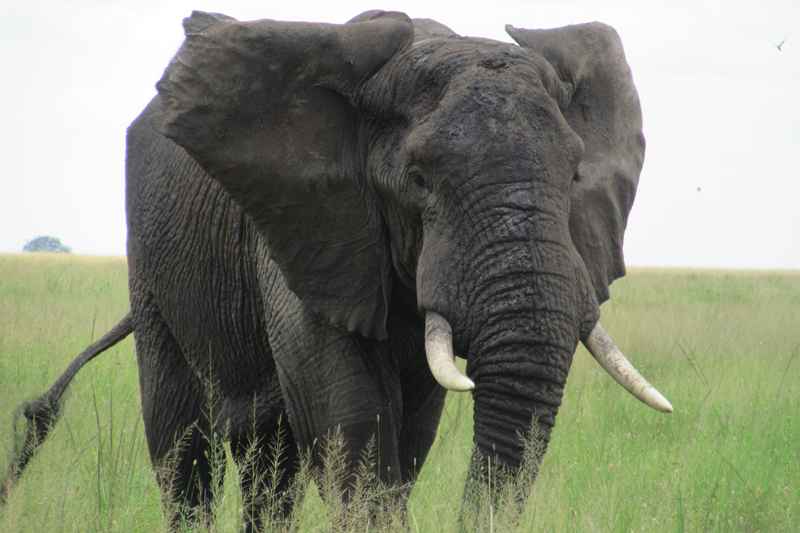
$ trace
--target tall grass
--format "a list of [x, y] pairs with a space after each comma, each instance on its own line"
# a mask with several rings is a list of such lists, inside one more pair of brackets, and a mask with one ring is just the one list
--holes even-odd
[[[752, 272], [631, 268], [628, 277], [613, 284], [611, 300], [603, 306], [602, 324], [633, 364], [672, 402], [676, 412], [666, 416], [648, 409], [618, 387], [581, 347], [576, 353], [553, 438], [519, 520], [502, 518], [502, 509], [484, 508], [481, 530], [533, 532], [678, 531], [800, 531], [800, 272]], [[75, 380], [61, 420], [10, 495], [9, 505], [0, 511], [0, 531], [166, 531], [167, 526], [143, 436], [134, 348], [130, 338], [88, 364]], [[11, 413], [21, 401], [41, 394], [84, 347], [110, 329], [128, 310], [125, 258], [2, 254], [0, 258], [0, 440], [7, 454], [13, 442]], [[471, 450], [472, 404], [469, 395], [449, 394], [436, 442], [406, 505], [405, 527], [414, 532], [456, 532]], [[337, 464], [320, 481], [327, 503], [307, 476], [293, 520], [296, 531], [356, 531], [397, 530], [401, 514], [389, 510], [379, 522], [369, 505], [344, 505], [334, 491]], [[238, 487], [239, 471], [249, 465], [233, 463], [224, 437], [217, 442], [218, 461], [227, 473], [208, 528], [213, 531], [232, 531], [242, 528], [242, 497]], [[376, 490], [365, 468], [360, 501], [393, 496]], [[6, 471], [5, 453], [0, 458], [0, 472]], [[204, 528], [186, 523], [186, 530]]]
[[[0, 531], [105, 531], [138, 523], [145, 509], [160, 521], [160, 507], [157, 487], [151, 481], [149, 461], [141, 423], [135, 354], [131, 337], [87, 365], [75, 380], [62, 417], [51, 436], [13, 489], [7, 507], [0, 511]], [[34, 398], [44, 392], [82, 350], [116, 324], [128, 312], [127, 267], [125, 258], [100, 258], [75, 256], [68, 254], [0, 254], [0, 414], [0, 430], [3, 452], [0, 457], [0, 472], [5, 473], [13, 441], [12, 412], [22, 401]]]
[[552, 516], [541, 521], [544, 531], [800, 531], [800, 439], [800, 356], [800, 273], [632, 269], [629, 277], [614, 284], [611, 301], [603, 308], [603, 325], [632, 361], [672, 403], [676, 412], [667, 416], [647, 410], [613, 384], [581, 349], [576, 356], [554, 438], [531, 500], [531, 512], [543, 505]]

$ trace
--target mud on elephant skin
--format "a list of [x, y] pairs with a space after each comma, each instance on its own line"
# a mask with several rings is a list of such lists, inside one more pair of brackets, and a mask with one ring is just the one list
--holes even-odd
[[[519, 468], [524, 448], [517, 435], [534, 433], [549, 442], [575, 349], [581, 340], [618, 382], [651, 407], [668, 412], [672, 408], [625, 360], [599, 325], [599, 304], [609, 297], [608, 286], [625, 272], [621, 243], [645, 154], [639, 101], [618, 35], [599, 22], [549, 30], [506, 29], [520, 46], [485, 39], [462, 38], [434, 20], [411, 20], [402, 13], [369, 11], [342, 25], [271, 21], [240, 22], [223, 15], [196, 12], [184, 21], [186, 40], [157, 85], [159, 94], [129, 128], [127, 160], [128, 251], [131, 313], [116, 336], [135, 335], [146, 436], [153, 464], [158, 466], [182, 438], [169, 497], [188, 510], [213, 499], [204, 436], [218, 429], [203, 408], [212, 382], [218, 403], [214, 418], [225, 421], [235, 456], [251, 445], [247, 431], [255, 425], [263, 451], [285, 419], [288, 463], [335, 427], [343, 431], [350, 465], [368, 440], [378, 435], [381, 479], [390, 485], [414, 481], [434, 440], [446, 390], [473, 391], [475, 466], [491, 462], [512, 472]], [[72, 367], [44, 398], [54, 403], [77, 370]], [[467, 359], [467, 377], [454, 367], [454, 354]], [[244, 479], [245, 495], [254, 488]]]

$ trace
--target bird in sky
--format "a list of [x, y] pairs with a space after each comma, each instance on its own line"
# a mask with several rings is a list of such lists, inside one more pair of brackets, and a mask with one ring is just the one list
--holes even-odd
[[785, 42], [786, 40], [784, 37], [784, 40], [779, 44], [775, 45], [774, 43], [769, 43], [776, 47], [779, 52], [782, 51], [782, 46]]

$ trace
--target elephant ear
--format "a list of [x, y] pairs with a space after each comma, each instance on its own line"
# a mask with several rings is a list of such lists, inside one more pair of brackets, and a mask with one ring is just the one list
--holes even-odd
[[429, 39], [456, 36], [458, 35], [450, 28], [434, 20], [425, 18], [418, 18], [412, 20], [415, 30], [415, 35], [414, 40], [415, 44]]
[[586, 266], [594, 286], [599, 304], [609, 299], [609, 285], [616, 279], [625, 275], [623, 241], [628, 215], [633, 203], [644, 158], [645, 145], [640, 104], [619, 36], [611, 27], [600, 23], [589, 23], [548, 30], [527, 30], [506, 26], [506, 31], [518, 44], [544, 57], [555, 70], [562, 83], [558, 94], [554, 95], [569, 125], [582, 139], [585, 149], [571, 193], [570, 231], [572, 239]]
[[[414, 44], [430, 39], [435, 38], [458, 36], [452, 29], [434, 20], [425, 18], [416, 18], [412, 20], [414, 28]], [[386, 16], [387, 12], [380, 10], [370, 10], [364, 12], [349, 20], [347, 23], [363, 22]]]
[[363, 155], [359, 150], [359, 112], [351, 103], [360, 86], [399, 51], [410, 45], [414, 30], [407, 16], [394, 12], [362, 23], [339, 25], [266, 21], [242, 22], [220, 15], [197, 12], [184, 21], [186, 40], [157, 85], [164, 110], [151, 118], [155, 129], [184, 148], [212, 176], [246, 212], [265, 239], [271, 256], [280, 269], [289, 288], [309, 307], [340, 326], [365, 335], [385, 338], [390, 289], [389, 260], [383, 223], [377, 207], [364, 182]]

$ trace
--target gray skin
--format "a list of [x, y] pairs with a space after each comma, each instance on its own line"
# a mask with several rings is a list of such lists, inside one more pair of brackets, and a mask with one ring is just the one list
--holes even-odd
[[424, 313], [434, 310], [452, 324], [455, 353], [467, 360], [467, 374], [474, 382], [475, 467], [491, 461], [511, 472], [519, 468], [524, 448], [517, 435], [536, 433], [548, 443], [576, 346], [595, 327], [611, 281], [625, 274], [621, 243], [644, 157], [640, 106], [617, 34], [599, 22], [549, 30], [506, 29], [521, 46], [482, 39], [462, 38], [432, 20], [411, 21], [404, 14], [369, 11], [342, 25], [258, 21], [242, 23], [225, 16], [197, 12], [184, 21], [187, 39], [157, 86], [159, 93], [128, 130], [127, 199], [131, 316], [138, 362], [144, 423], [152, 462], [158, 466], [181, 440], [170, 497], [187, 509], [208, 504], [213, 496], [204, 436], [226, 428], [238, 457], [250, 443], [254, 426], [266, 462], [272, 437], [282, 428], [288, 469], [282, 486], [292, 477], [298, 450], [312, 449], [317, 461], [319, 445], [333, 428], [342, 428], [351, 470], [366, 442], [378, 435], [381, 479], [390, 485], [414, 481], [434, 440], [446, 392], [434, 379], [425, 361]]

